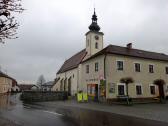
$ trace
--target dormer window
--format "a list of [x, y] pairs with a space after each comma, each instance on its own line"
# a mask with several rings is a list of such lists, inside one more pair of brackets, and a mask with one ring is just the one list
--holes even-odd
[[98, 42], [95, 43], [95, 48], [98, 49]]

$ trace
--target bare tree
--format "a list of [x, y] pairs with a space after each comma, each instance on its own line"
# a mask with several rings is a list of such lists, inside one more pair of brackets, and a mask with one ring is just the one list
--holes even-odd
[[46, 81], [43, 75], [40, 75], [37, 81], [37, 85], [42, 89], [42, 86]]
[[21, 3], [21, 0], [0, 0], [0, 43], [4, 43], [4, 40], [7, 39], [11, 39], [18, 38], [14, 36], [18, 33], [16, 31], [18, 28], [19, 24], [16, 20], [14, 15], [15, 13], [19, 13], [23, 12], [24, 8], [23, 10]]

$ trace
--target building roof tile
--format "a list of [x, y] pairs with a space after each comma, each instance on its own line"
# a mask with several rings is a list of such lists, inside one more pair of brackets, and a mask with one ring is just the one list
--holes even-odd
[[78, 67], [78, 66], [82, 61], [86, 54], [86, 50], [84, 48], [83, 50], [74, 55], [70, 58], [64, 62], [64, 63], [61, 67], [59, 71], [58, 70], [57, 74], [62, 73], [66, 71], [71, 70]]
[[158, 53], [154, 52], [141, 50], [132, 48], [131, 49], [126, 47], [123, 47], [114, 45], [110, 45], [108, 46], [92, 56], [84, 61], [83, 62], [87, 61], [88, 60], [103, 54], [113, 54], [127, 56], [135, 57], [140, 58], [148, 59], [157, 60], [164, 61], [168, 61], [168, 55], [162, 53]]

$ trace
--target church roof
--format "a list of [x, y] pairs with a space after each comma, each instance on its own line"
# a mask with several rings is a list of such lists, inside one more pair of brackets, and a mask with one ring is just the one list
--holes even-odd
[[78, 67], [78, 66], [82, 61], [86, 54], [86, 50], [84, 48], [83, 50], [74, 55], [70, 58], [64, 62], [64, 63], [61, 67], [59, 71], [58, 70], [57, 74], [62, 73], [66, 71], [71, 70]]
[[84, 57], [85, 57], [87, 52], [86, 51], [85, 49], [79, 52], [64, 62], [64, 63], [60, 69], [57, 73], [57, 74], [62, 73], [66, 71], [71, 70], [78, 67], [78, 65], [82, 62], [84, 62], [101, 55], [108, 54], [113, 54], [125, 56], [137, 57], [138, 58], [148, 59], [164, 61], [168, 61], [168, 55], [161, 53], [159, 53], [147, 51], [131, 48], [132, 49], [125, 47], [113, 45], [110, 45], [108, 46], [97, 53], [93, 55], [89, 58], [83, 61]]
[[137, 49], [124, 47], [114, 45], [110, 45], [108, 46], [92, 56], [84, 61], [83, 62], [87, 61], [87, 60], [91, 59], [100, 55], [107, 54], [115, 54], [119, 55], [128, 56], [140, 58], [147, 59], [157, 60], [164, 61], [168, 61], [168, 55], [161, 53], [159, 53], [147, 51]]

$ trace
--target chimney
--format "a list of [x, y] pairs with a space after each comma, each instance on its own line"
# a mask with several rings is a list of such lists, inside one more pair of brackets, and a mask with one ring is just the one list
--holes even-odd
[[125, 46], [127, 46], [127, 49], [132, 49], [132, 43], [129, 43]]

